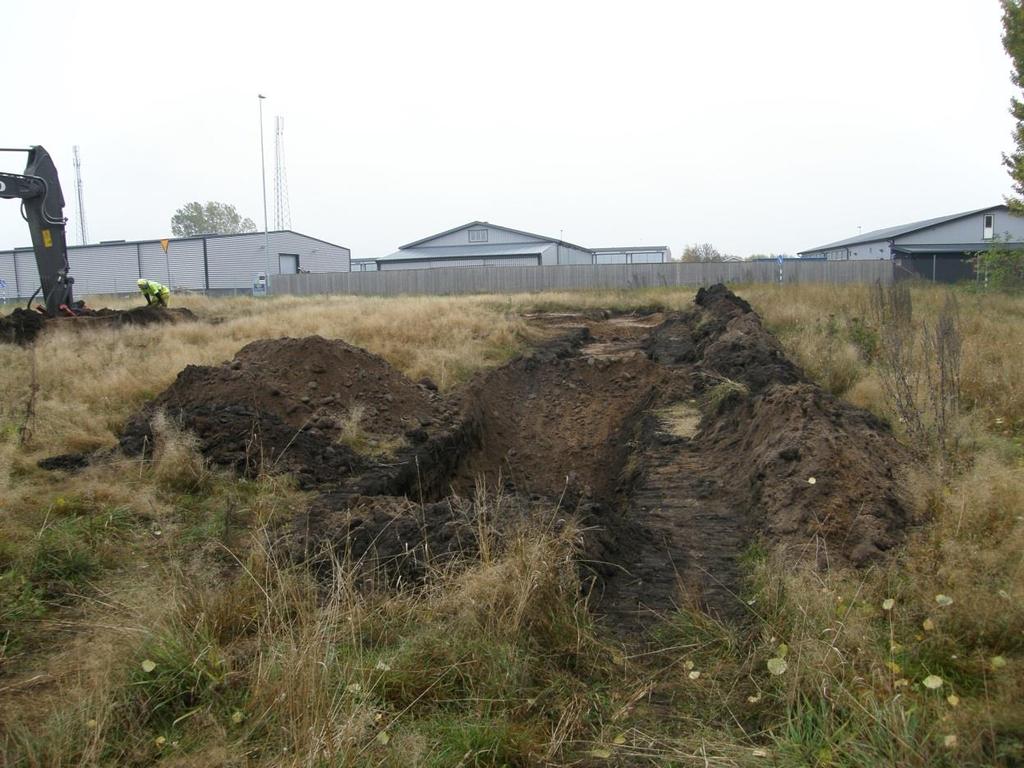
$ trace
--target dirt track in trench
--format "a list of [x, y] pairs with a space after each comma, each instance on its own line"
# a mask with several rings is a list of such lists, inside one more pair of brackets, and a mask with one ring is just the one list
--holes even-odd
[[[368, 561], [374, 580], [409, 582], [422, 578], [426, 561], [473, 549], [477, 485], [502, 488], [511, 520], [537, 509], [577, 514], [585, 529], [580, 565], [591, 579], [594, 606], [619, 628], [637, 629], [686, 600], [732, 620], [743, 615], [741, 557], [759, 540], [822, 568], [870, 563], [900, 541], [910, 514], [900, 495], [899, 472], [910, 460], [882, 422], [809, 383], [745, 302], [718, 286], [699, 292], [693, 309], [679, 313], [612, 316], [603, 312], [532, 316], [530, 321], [547, 329], [551, 340], [506, 365], [483, 373], [457, 392], [442, 397], [429, 382], [413, 383], [375, 356], [339, 341], [311, 338], [255, 342], [222, 366], [192, 367], [127, 426], [121, 447], [133, 454], [152, 444], [151, 416], [160, 409], [195, 433], [209, 460], [245, 473], [271, 469], [292, 473], [319, 495], [283, 537], [281, 547], [296, 558], [307, 558], [329, 546], [337, 555]], [[343, 424], [355, 407], [362, 413], [369, 440], [395, 447], [387, 457], [372, 457], [343, 442]]]

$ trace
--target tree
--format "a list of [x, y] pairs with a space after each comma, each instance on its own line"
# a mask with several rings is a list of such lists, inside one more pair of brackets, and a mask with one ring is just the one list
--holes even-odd
[[[1001, 0], [1003, 11], [1003, 45], [1013, 64], [1012, 81], [1018, 88], [1024, 89], [1024, 0]], [[1013, 135], [1016, 148], [1012, 154], [1003, 154], [1003, 161], [1013, 182], [1014, 196], [1008, 198], [1007, 203], [1012, 211], [1017, 214], [1024, 214], [1024, 102], [1014, 96], [1011, 101], [1010, 111], [1016, 121]]]
[[720, 262], [724, 260], [723, 255], [710, 243], [687, 245], [682, 252], [681, 260], [684, 262]]
[[233, 234], [256, 231], [255, 223], [249, 218], [241, 218], [234, 205], [211, 201], [204, 205], [198, 202], [190, 202], [177, 210], [171, 220], [172, 234], [177, 237], [186, 237], [204, 234]]
[[1024, 250], [1012, 248], [1008, 240], [997, 239], [992, 242], [987, 250], [976, 255], [975, 268], [984, 281], [984, 285], [1000, 290], [1014, 291], [1024, 288]]

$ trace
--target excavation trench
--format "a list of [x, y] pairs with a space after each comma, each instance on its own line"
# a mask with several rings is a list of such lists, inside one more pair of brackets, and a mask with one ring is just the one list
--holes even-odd
[[909, 458], [881, 421], [825, 393], [801, 374], [747, 304], [720, 285], [700, 292], [692, 309], [682, 313], [538, 315], [529, 320], [548, 329], [551, 340], [503, 366], [480, 374], [461, 390], [443, 397], [429, 381], [411, 382], [380, 358], [347, 344], [316, 337], [255, 342], [223, 366], [186, 368], [172, 386], [132, 420], [122, 438], [122, 448], [136, 454], [161, 444], [152, 419], [160, 411], [194, 434], [209, 461], [245, 473], [285, 470], [318, 496], [281, 537], [281, 551], [331, 567], [324, 553], [364, 563], [367, 582], [386, 584], [417, 582], [430, 562], [474, 550], [479, 488], [505, 498], [500, 526], [539, 512], [554, 521], [575, 514], [585, 530], [580, 559], [597, 609], [619, 628], [636, 629], [686, 601], [733, 620], [744, 615], [742, 558], [757, 540], [823, 568], [870, 563], [900, 541], [910, 513], [900, 494], [899, 474]]

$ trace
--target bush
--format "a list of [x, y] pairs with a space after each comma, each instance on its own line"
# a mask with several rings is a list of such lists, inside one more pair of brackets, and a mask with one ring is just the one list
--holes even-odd
[[1024, 249], [1011, 249], [1007, 243], [1001, 241], [997, 241], [992, 243], [988, 250], [979, 254], [976, 259], [976, 269], [986, 285], [997, 290], [1017, 291], [1024, 288]]

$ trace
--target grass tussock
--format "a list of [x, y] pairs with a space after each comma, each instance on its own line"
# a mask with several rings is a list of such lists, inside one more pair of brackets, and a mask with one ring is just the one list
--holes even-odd
[[66, 766], [94, 759], [117, 765], [142, 765], [165, 759], [201, 761], [212, 755], [246, 755], [246, 765], [381, 765], [522, 764], [556, 757], [568, 743], [593, 731], [588, 718], [603, 707], [602, 687], [593, 684], [611, 674], [611, 654], [595, 639], [592, 620], [582, 600], [574, 556], [575, 530], [569, 525], [554, 533], [543, 521], [532, 521], [500, 536], [481, 526], [489, 558], [449, 561], [431, 572], [422, 588], [389, 594], [368, 594], [356, 588], [358, 565], [335, 561], [335, 578], [327, 593], [311, 572], [274, 561], [257, 537], [239, 574], [224, 585], [197, 589], [180, 584], [167, 598], [168, 609], [153, 630], [109, 660], [109, 685], [102, 698], [86, 697], [33, 730], [15, 724], [4, 744], [8, 758]]

